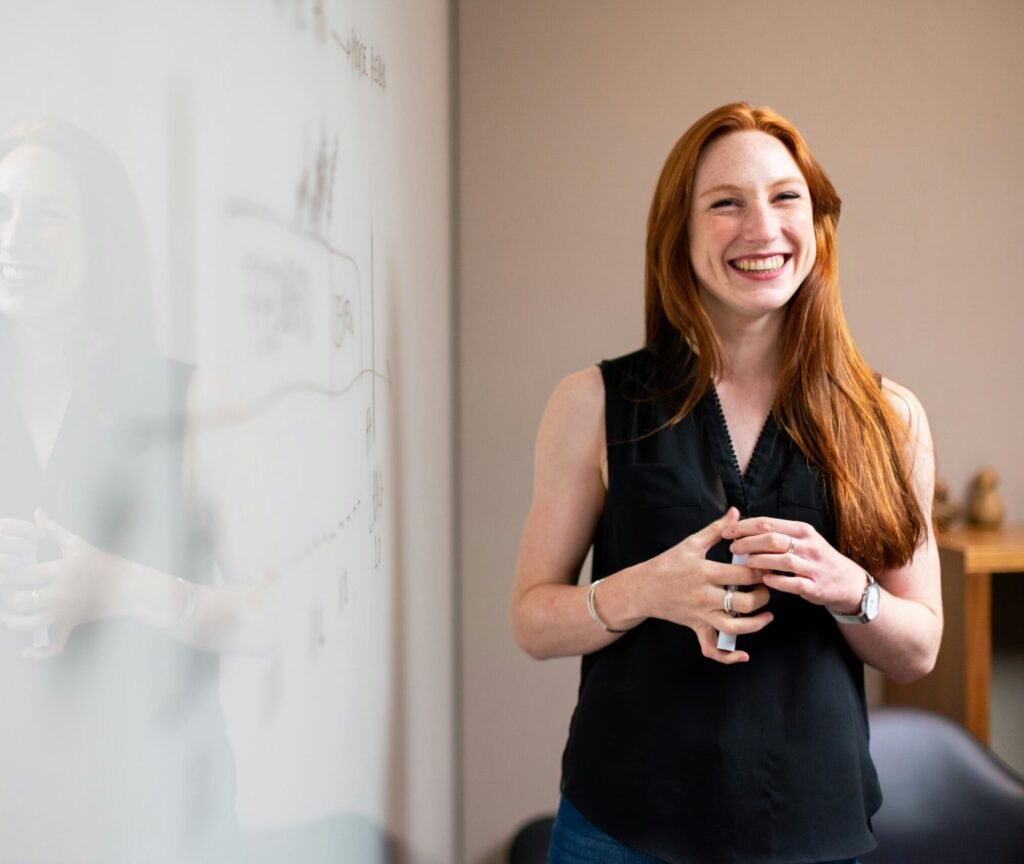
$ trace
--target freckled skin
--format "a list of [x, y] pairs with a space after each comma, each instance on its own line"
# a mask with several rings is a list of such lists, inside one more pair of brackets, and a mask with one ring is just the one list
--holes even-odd
[[[696, 173], [688, 232], [692, 265], [696, 275], [705, 309], [721, 333], [757, 317], [780, 323], [783, 309], [811, 270], [816, 254], [812, 205], [807, 185], [792, 155], [779, 140], [763, 132], [747, 131], [730, 134], [711, 143], [701, 156]], [[787, 255], [784, 266], [773, 273], [742, 273], [728, 262], [747, 257], [763, 258], [771, 253]]]

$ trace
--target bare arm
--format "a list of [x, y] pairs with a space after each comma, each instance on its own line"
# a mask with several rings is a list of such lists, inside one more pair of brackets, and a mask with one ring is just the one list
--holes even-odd
[[[931, 515], [934, 484], [934, 453], [926, 416], [918, 400], [907, 390], [886, 380], [883, 387], [908, 426], [912, 451], [912, 485], [919, 499], [927, 530], [911, 561], [899, 569], [873, 574], [882, 591], [877, 617], [868, 624], [839, 624], [842, 634], [858, 657], [896, 680], [908, 683], [928, 673], [934, 667], [943, 627], [938, 551], [931, 525]], [[857, 610], [867, 581], [860, 566], [834, 549], [808, 524], [783, 520], [756, 518], [742, 521], [726, 530], [726, 536], [735, 538], [733, 551], [750, 553], [749, 566], [794, 573], [790, 576], [765, 574], [764, 581], [770, 588], [799, 595], [811, 602], [845, 613]]]
[[864, 661], [899, 681], [908, 682], [926, 675], [934, 666], [942, 636], [943, 620], [939, 557], [932, 526], [932, 505], [934, 493], [935, 463], [931, 433], [923, 407], [911, 392], [889, 381], [884, 381], [885, 390], [907, 424], [913, 448], [912, 483], [924, 516], [926, 532], [911, 561], [901, 568], [874, 575], [882, 589], [879, 614], [868, 626], [840, 625], [841, 631], [854, 652]]
[[[114, 554], [89, 543], [39, 510], [33, 523], [18, 519], [0, 519], [0, 624], [35, 637], [30, 647], [24, 648], [23, 657], [42, 661], [62, 653], [70, 635], [80, 624], [114, 618], [130, 617], [178, 641], [208, 652], [267, 656], [278, 649], [284, 606], [282, 579], [274, 570], [246, 574], [246, 585], [201, 585], [187, 572], [184, 579]], [[194, 460], [196, 401], [202, 380], [197, 372], [188, 391], [182, 482], [191, 501], [197, 497]], [[62, 553], [56, 560], [36, 563], [38, 543], [49, 538]]]
[[[522, 536], [513, 593], [512, 613], [517, 643], [530, 655], [539, 658], [591, 653], [622, 637], [609, 632], [592, 621], [585, 604], [588, 587], [575, 584], [605, 504], [605, 484], [602, 467], [605, 453], [604, 388], [599, 368], [592, 367], [565, 378], [551, 396], [537, 435], [534, 475], [534, 495]], [[615, 630], [629, 630], [651, 616], [686, 625], [696, 632], [706, 657], [731, 664], [749, 659], [745, 652], [721, 652], [714, 645], [714, 630], [749, 634], [770, 623], [770, 613], [734, 619], [721, 610], [725, 584], [754, 584], [756, 575], [748, 568], [706, 561], [705, 554], [721, 535], [722, 526], [736, 520], [736, 511], [731, 512], [657, 557], [608, 576], [595, 595], [595, 607], [602, 620]], [[735, 595], [735, 611], [752, 612], [767, 603], [768, 591], [760, 586], [754, 592]]]

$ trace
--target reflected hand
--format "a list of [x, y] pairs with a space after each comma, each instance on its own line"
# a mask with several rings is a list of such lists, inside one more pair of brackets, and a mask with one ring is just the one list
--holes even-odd
[[4, 584], [8, 576], [22, 568], [35, 564], [39, 541], [45, 538], [44, 532], [34, 523], [19, 519], [5, 518], [0, 520], [0, 584]]
[[6, 569], [0, 577], [3, 584], [3, 601], [0, 605], [0, 620], [11, 629], [27, 632], [48, 631], [49, 645], [29, 648], [22, 652], [23, 657], [40, 660], [47, 659], [62, 653], [71, 632], [81, 624], [116, 615], [115, 603], [117, 596], [115, 578], [117, 558], [93, 546], [37, 510], [35, 528], [37, 538], [47, 537], [56, 543], [62, 555], [59, 559], [41, 564], [32, 563]]
[[[809, 524], [797, 521], [758, 517], [743, 520], [728, 526], [722, 531], [723, 537], [735, 539], [730, 548], [734, 554], [748, 553], [747, 566], [764, 569], [764, 584], [773, 589], [800, 596], [817, 605], [826, 605], [840, 613], [853, 612], [859, 609], [865, 583], [865, 571], [856, 563], [839, 552]], [[770, 571], [782, 571], [785, 575], [774, 574]]]
[[749, 661], [749, 655], [741, 650], [727, 651], [718, 649], [716, 631], [740, 635], [757, 632], [770, 623], [773, 617], [769, 611], [747, 617], [733, 617], [724, 610], [725, 586], [758, 585], [753, 591], [734, 593], [731, 610], [744, 614], [753, 613], [769, 601], [769, 591], [761, 584], [762, 576], [752, 561], [745, 566], [709, 561], [706, 557], [708, 551], [722, 538], [724, 529], [737, 524], [738, 511], [731, 507], [725, 515], [648, 562], [648, 589], [653, 607], [651, 615], [688, 627], [695, 632], [705, 657], [726, 664]]

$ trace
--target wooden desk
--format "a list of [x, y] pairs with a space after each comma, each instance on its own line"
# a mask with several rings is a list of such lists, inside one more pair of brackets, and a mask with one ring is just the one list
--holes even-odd
[[1024, 528], [1023, 524], [992, 532], [960, 527], [940, 536], [938, 542], [942, 571], [942, 586], [945, 626], [943, 640], [934, 672], [919, 681], [905, 686], [886, 678], [884, 700], [886, 704], [905, 705], [926, 708], [945, 715], [964, 726], [985, 744], [989, 744], [992, 643], [991, 629], [992, 573], [1024, 572]]

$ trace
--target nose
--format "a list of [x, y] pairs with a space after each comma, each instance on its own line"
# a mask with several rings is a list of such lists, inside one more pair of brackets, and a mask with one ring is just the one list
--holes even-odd
[[24, 245], [27, 239], [28, 229], [24, 216], [15, 208], [0, 214], [0, 247], [7, 250], [14, 249]]
[[755, 201], [747, 207], [745, 219], [743, 225], [743, 239], [753, 245], [763, 245], [775, 240], [780, 233], [779, 218], [769, 202]]

